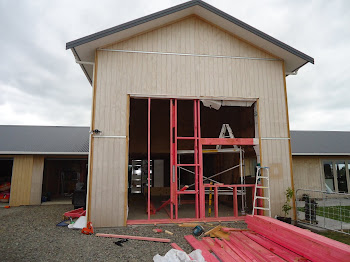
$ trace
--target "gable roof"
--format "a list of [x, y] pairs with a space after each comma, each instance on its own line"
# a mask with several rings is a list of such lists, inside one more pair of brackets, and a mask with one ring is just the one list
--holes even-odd
[[[243, 22], [216, 8], [200, 0], [194, 0], [142, 17], [120, 25], [89, 35], [67, 43], [65, 49], [71, 49], [75, 57], [79, 61], [94, 62], [95, 50], [100, 47], [132, 36], [161, 26], [193, 14], [201, 17], [211, 22], [258, 47], [271, 53], [279, 57], [285, 61], [285, 68], [286, 72], [294, 72], [307, 63], [314, 63], [314, 59], [311, 57], [282, 42]], [[92, 75], [92, 66], [86, 66], [81, 64], [82, 69], [91, 83]]]
[[87, 155], [89, 150], [89, 127], [38, 126], [28, 126], [4, 125], [0, 127], [0, 154], [38, 154], [73, 155]]
[[350, 155], [350, 132], [342, 131], [291, 131], [291, 136], [292, 154], [295, 155]]

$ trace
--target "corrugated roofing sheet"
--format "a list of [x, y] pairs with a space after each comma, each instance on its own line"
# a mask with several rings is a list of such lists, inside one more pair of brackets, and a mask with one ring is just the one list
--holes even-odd
[[[42, 153], [73, 154], [87, 154], [89, 149], [89, 127], [46, 126], [32, 126], [0, 125], [0, 154], [17, 154], [34, 153], [38, 154]], [[293, 155], [350, 155], [350, 132], [340, 131], [291, 131], [291, 137], [292, 151]]]
[[342, 131], [291, 131], [291, 135], [292, 153], [294, 155], [350, 155], [350, 132]]
[[2, 154], [16, 152], [23, 154], [27, 152], [30, 153], [56, 153], [63, 154], [61, 153], [74, 154], [87, 154], [89, 150], [89, 127], [74, 127], [52, 126], [26, 126], [4, 125], [0, 127], [0, 153]]

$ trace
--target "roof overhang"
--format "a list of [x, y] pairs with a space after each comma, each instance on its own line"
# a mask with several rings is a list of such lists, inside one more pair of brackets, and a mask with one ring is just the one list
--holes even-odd
[[0, 151], [0, 156], [3, 155], [60, 155], [81, 156], [86, 156], [90, 153], [86, 152], [40, 152], [22, 151]]
[[[77, 39], [66, 44], [66, 49], [71, 49], [77, 61], [94, 62], [95, 54], [95, 50], [100, 47], [125, 39], [137, 34], [154, 29], [186, 17], [192, 15], [196, 15], [208, 21], [264, 50], [284, 60], [285, 62], [285, 71], [290, 74], [296, 71], [308, 62], [315, 63], [313, 58], [274, 38], [247, 24], [212, 6], [200, 0], [193, 0], [137, 19], [90, 35]], [[82, 68], [91, 84], [93, 72], [92, 66], [80, 64]]]
[[293, 156], [350, 156], [350, 153], [292, 153]]

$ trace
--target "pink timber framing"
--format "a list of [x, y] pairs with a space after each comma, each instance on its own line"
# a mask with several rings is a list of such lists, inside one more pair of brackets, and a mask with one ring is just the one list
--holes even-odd
[[[210, 185], [203, 182], [203, 153], [202, 151], [203, 145], [256, 145], [259, 143], [257, 138], [202, 138], [200, 128], [201, 124], [200, 117], [200, 99], [193, 99], [193, 114], [194, 124], [193, 122], [194, 133], [194, 137], [181, 137], [177, 135], [177, 111], [178, 99], [170, 99], [170, 187], [170, 200], [166, 203], [170, 203], [170, 219], [151, 219], [151, 199], [150, 184], [151, 138], [151, 102], [152, 98], [148, 97], [148, 131], [147, 138], [148, 150], [147, 154], [148, 160], [148, 192], [147, 211], [148, 215], [147, 220], [128, 220], [126, 224], [131, 224], [174, 223], [179, 223], [197, 221], [222, 221], [239, 220], [244, 218], [238, 216], [237, 188], [247, 187], [251, 187], [254, 193], [255, 184], [235, 184], [233, 185], [219, 184]], [[233, 188], [233, 217], [219, 217], [218, 206], [218, 187], [228, 187]], [[194, 167], [195, 172], [195, 190], [184, 191], [178, 188], [177, 177], [177, 169], [181, 166], [190, 166]], [[195, 194], [195, 218], [178, 218], [178, 197], [182, 194]], [[178, 164], [177, 159], [178, 152], [177, 145], [179, 140], [194, 140], [194, 163], [190, 164]], [[214, 187], [214, 217], [206, 218], [205, 213], [205, 187]]]

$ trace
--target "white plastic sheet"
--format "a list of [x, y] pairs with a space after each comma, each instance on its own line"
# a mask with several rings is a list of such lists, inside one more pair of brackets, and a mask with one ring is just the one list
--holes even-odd
[[87, 217], [85, 216], [80, 216], [74, 224], [70, 224], [69, 223], [68, 228], [73, 229], [84, 229], [82, 228], [86, 227], [87, 223]]
[[192, 251], [188, 256], [185, 252], [178, 250], [174, 249], [170, 249], [165, 255], [166, 256], [160, 256], [158, 253], [157, 255], [153, 257], [153, 261], [156, 262], [206, 262], [202, 255], [202, 251], [199, 249]]

